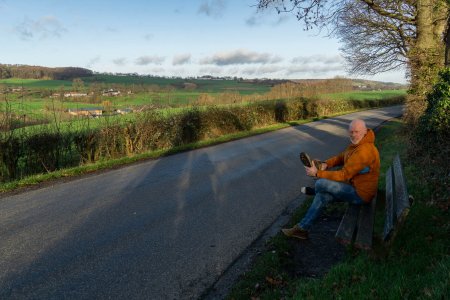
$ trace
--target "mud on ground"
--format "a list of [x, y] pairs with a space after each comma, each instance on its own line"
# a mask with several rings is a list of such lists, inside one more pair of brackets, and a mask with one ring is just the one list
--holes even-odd
[[311, 277], [316, 278], [321, 277], [327, 273], [331, 267], [344, 260], [346, 253], [346, 247], [338, 243], [334, 237], [340, 223], [342, 216], [342, 212], [336, 211], [325, 213], [318, 219], [309, 234], [309, 240], [290, 239], [289, 242], [292, 248], [292, 259], [294, 263], [289, 272], [292, 276], [299, 277]]

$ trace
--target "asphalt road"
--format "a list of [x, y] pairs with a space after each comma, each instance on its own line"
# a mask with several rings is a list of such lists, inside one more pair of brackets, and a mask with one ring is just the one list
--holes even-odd
[[299, 195], [301, 186], [310, 183], [311, 179], [306, 177], [298, 157], [299, 151], [306, 151], [316, 158], [324, 159], [342, 150], [347, 144], [346, 130], [351, 119], [358, 117], [365, 119], [369, 127], [374, 127], [386, 120], [401, 114], [401, 107], [397, 106], [342, 116], [193, 151], [187, 152], [102, 173], [0, 199], [0, 299], [94, 299], [98, 298], [129, 299], [196, 299], [219, 278], [224, 271], [283, 211], [289, 203]]

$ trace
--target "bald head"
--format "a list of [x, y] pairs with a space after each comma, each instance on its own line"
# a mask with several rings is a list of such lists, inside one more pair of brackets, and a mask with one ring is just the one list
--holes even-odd
[[349, 128], [349, 133], [350, 139], [353, 144], [358, 144], [366, 134], [367, 133], [367, 129], [366, 125], [364, 121], [360, 119], [355, 119], [350, 123]]

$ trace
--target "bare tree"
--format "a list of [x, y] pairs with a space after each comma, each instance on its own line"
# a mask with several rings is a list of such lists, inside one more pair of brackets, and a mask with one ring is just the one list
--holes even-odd
[[278, 13], [287, 12], [295, 13], [299, 21], [303, 22], [306, 29], [319, 28], [328, 28], [330, 32], [338, 37], [343, 45], [341, 49], [348, 64], [348, 69], [351, 73], [362, 74], [374, 74], [391, 70], [404, 66], [408, 72], [411, 86], [411, 95], [408, 99], [406, 116], [408, 121], [414, 124], [425, 108], [425, 95], [437, 77], [438, 70], [445, 65], [446, 51], [444, 38], [448, 30], [449, 10], [449, 1], [445, 0], [339, 0], [335, 1], [325, 0], [258, 0], [258, 9], [276, 8]]

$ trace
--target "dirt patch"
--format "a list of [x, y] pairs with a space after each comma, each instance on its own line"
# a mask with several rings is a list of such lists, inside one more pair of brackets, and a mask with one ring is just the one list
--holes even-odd
[[290, 239], [289, 243], [292, 245], [292, 254], [293, 266], [288, 270], [291, 275], [295, 277], [311, 277], [316, 278], [324, 275], [335, 265], [344, 260], [346, 253], [346, 247], [338, 243], [334, 237], [340, 223], [342, 217], [342, 213], [336, 212], [323, 214], [317, 221], [310, 232], [308, 240], [304, 240]]

